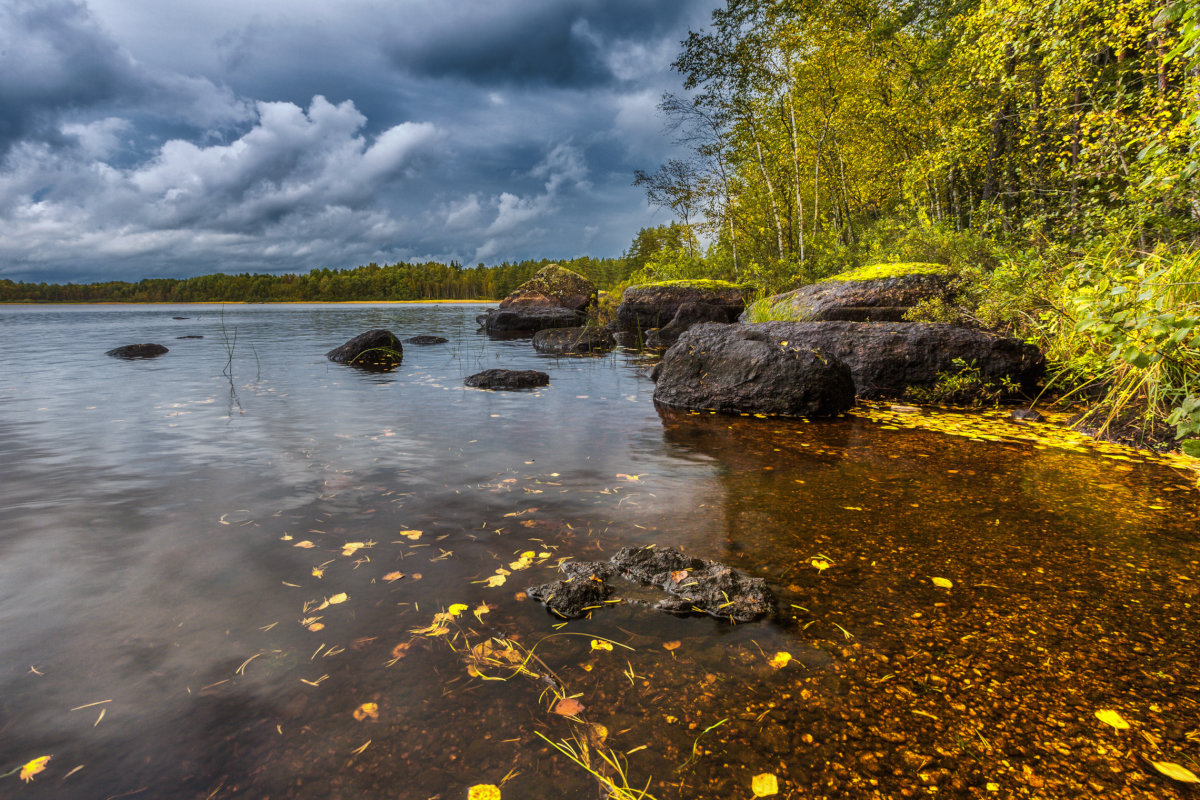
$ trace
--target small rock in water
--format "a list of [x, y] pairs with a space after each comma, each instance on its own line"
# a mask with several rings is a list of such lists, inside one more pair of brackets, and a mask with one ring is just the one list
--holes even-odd
[[534, 370], [521, 370], [489, 369], [466, 378], [464, 382], [468, 387], [496, 390], [516, 390], [544, 386], [549, 384], [549, 377], [547, 373]]
[[384, 329], [375, 329], [359, 335], [327, 353], [327, 358], [333, 362], [347, 364], [366, 369], [389, 370], [400, 364], [402, 359], [402, 345], [392, 332]]
[[178, 316], [173, 316], [172, 319], [177, 320], [185, 320], [189, 319], [188, 317]]
[[205, 337], [202, 335], [186, 335], [182, 336], [175, 337], [178, 339], [202, 339]]
[[422, 346], [429, 345], [433, 345], [446, 343], [448, 339], [444, 337], [429, 335], [418, 335], [402, 340], [407, 344], [418, 345]]
[[170, 351], [167, 347], [154, 343], [141, 343], [118, 347], [106, 352], [108, 356], [124, 359], [141, 359], [158, 357]]
[[891, 412], [905, 414], [917, 414], [921, 412], [917, 407], [905, 405], [893, 405], [889, 407]]
[[1046, 418], [1039, 412], [1031, 408], [1029, 409], [1016, 409], [1012, 411], [1010, 416], [1012, 420], [1022, 422], [1042, 422]]

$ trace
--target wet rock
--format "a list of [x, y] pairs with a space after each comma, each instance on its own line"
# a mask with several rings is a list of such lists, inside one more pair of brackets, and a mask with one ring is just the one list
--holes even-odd
[[834, 321], [830, 322], [768, 322], [742, 326], [778, 342], [788, 341], [790, 345], [811, 348], [844, 361], [849, 366], [859, 398], [900, 398], [909, 387], [929, 388], [935, 385], [940, 374], [951, 374], [960, 371], [954, 363], [957, 358], [978, 369], [980, 379], [986, 383], [997, 383], [1006, 378], [1016, 384], [1027, 394], [1033, 394], [1044, 371], [1044, 358], [1037, 348], [1010, 338], [971, 328], [943, 323], [864, 323]]
[[391, 369], [400, 364], [402, 359], [402, 346], [398, 338], [390, 331], [383, 329], [375, 329], [361, 334], [327, 353], [327, 358], [336, 363], [343, 363], [367, 369]]
[[565, 562], [560, 567], [568, 579], [528, 588], [527, 595], [542, 602], [559, 615], [570, 618], [582, 617], [612, 596], [611, 579], [620, 578], [660, 590], [668, 596], [651, 599], [650, 604], [658, 610], [680, 614], [703, 613], [719, 618], [747, 622], [773, 612], [775, 600], [763, 579], [747, 576], [723, 564], [687, 556], [675, 547], [626, 547], [616, 553], [609, 562]]
[[548, 385], [549, 377], [547, 373], [534, 370], [521, 370], [489, 369], [466, 378], [464, 382], [468, 387], [496, 390], [518, 390]]
[[836, 320], [866, 322], [901, 322], [906, 312], [919, 302], [937, 298], [949, 300], [953, 294], [952, 277], [944, 273], [942, 266], [930, 264], [891, 264], [865, 267], [782, 294], [758, 300], [741, 318], [745, 322], [756, 311], [766, 311], [772, 318], [800, 321]]
[[581, 575], [525, 589], [528, 597], [542, 602], [551, 610], [563, 618], [573, 619], [584, 616], [595, 607], [603, 604], [612, 594], [612, 588], [602, 579]]
[[491, 334], [511, 334], [530, 333], [549, 328], [562, 328], [582, 325], [586, 319], [585, 310], [595, 303], [598, 293], [596, 285], [583, 276], [552, 263], [540, 270], [529, 280], [519, 286], [502, 301], [497, 308], [477, 317], [477, 322]]
[[1012, 420], [1020, 422], [1033, 422], [1035, 423], [1044, 421], [1045, 417], [1039, 412], [1031, 408], [1029, 409], [1015, 409], [1011, 412], [1010, 416]]
[[656, 335], [659, 346], [668, 344], [689, 327], [700, 322], [735, 322], [746, 307], [742, 287], [722, 281], [668, 281], [660, 283], [628, 287], [622, 295], [622, 301], [618, 308], [616, 322], [617, 328], [636, 337], [646, 337], [652, 329], [667, 328], [666, 332], [659, 331]]
[[810, 418], [833, 416], [844, 412], [854, 405], [855, 387], [849, 366], [825, 349], [812, 346], [801, 340], [777, 337], [743, 325], [702, 324], [689, 330], [665, 354], [658, 370], [654, 395], [655, 402], [669, 407], [714, 410], [729, 413], [758, 413]]
[[483, 315], [481, 325], [490, 335], [528, 335], [544, 329], [578, 327], [586, 321], [585, 313], [562, 307], [546, 306], [544, 307], [524, 307], [513, 309], [494, 309]]
[[112, 357], [130, 360], [135, 359], [144, 359], [158, 357], [170, 351], [163, 345], [152, 343], [141, 343], [122, 346], [109, 350], [105, 354]]
[[403, 340], [404, 344], [409, 344], [423, 346], [442, 344], [446, 343], [448, 339], [444, 337], [429, 335], [418, 335]]
[[202, 335], [182, 335], [175, 338], [181, 340], [188, 339], [202, 339], [205, 337]]
[[189, 319], [188, 317], [180, 316], [173, 316], [172, 319], [177, 320], [185, 320]]
[[753, 621], [774, 611], [775, 599], [763, 579], [745, 575], [724, 564], [690, 557], [673, 547], [626, 547], [615, 553], [611, 560], [622, 575], [660, 588], [673, 596], [657, 604], [662, 610], [700, 612], [716, 617], [741, 622]]
[[576, 327], [539, 330], [534, 336], [532, 343], [536, 350], [543, 353], [562, 355], [576, 355], [599, 354], [611, 350], [616, 344], [613, 335], [604, 329], [594, 326]]

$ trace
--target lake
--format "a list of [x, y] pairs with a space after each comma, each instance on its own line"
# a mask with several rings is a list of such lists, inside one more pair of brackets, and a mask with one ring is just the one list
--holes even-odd
[[[477, 305], [0, 306], [0, 773], [0, 796], [38, 798], [466, 798], [473, 786], [496, 785], [504, 798], [747, 798], [777, 786], [779, 797], [1189, 797], [1186, 786], [1162, 776], [1149, 762], [1170, 762], [1200, 773], [1200, 536], [1196, 473], [1110, 448], [978, 435], [934, 431], [863, 413], [824, 423], [656, 410], [644, 357], [622, 350], [600, 358], [544, 358], [525, 340], [494, 341], [476, 332]], [[524, 596], [525, 587], [555, 581], [560, 560], [605, 560], [622, 546], [671, 545], [766, 579], [779, 600], [775, 616], [752, 624], [667, 615], [636, 602], [614, 603], [568, 623]], [[406, 346], [399, 369], [372, 373], [330, 363], [323, 354], [369, 328], [447, 337], [446, 345]], [[491, 392], [464, 388], [464, 377], [490, 367], [546, 370], [551, 385], [533, 392]], [[145, 341], [171, 348], [159, 359], [122, 362], [104, 351]], [[19, 768], [45, 755], [44, 769], [20, 780]], [[1104, 722], [1095, 712], [1117, 712], [1128, 729]]]

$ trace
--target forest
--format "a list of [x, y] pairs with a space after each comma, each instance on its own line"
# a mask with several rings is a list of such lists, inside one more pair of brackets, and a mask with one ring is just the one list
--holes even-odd
[[1197, 7], [1188, 2], [1067, 0], [1047, 4], [1039, 0], [732, 0], [713, 13], [710, 27], [689, 34], [675, 62], [682, 89], [663, 98], [660, 109], [685, 155], [635, 177], [653, 203], [672, 210], [684, 235], [652, 256], [637, 279], [714, 277], [753, 283], [765, 294], [783, 291], [858, 266], [884, 262], [938, 262], [959, 275], [958, 303], [920, 309], [917, 319], [965, 322], [1013, 334], [1040, 346], [1054, 365], [1053, 389], [1094, 401], [1093, 426], [1125, 425], [1147, 430], [1173, 424], [1179, 437], [1200, 434], [1200, 197], [1197, 193], [1200, 95]]
[[[297, 302], [473, 300], [491, 300], [503, 297], [550, 262], [549, 258], [466, 268], [457, 263], [445, 264], [433, 262], [380, 265], [374, 263], [349, 269], [316, 269], [304, 274], [211, 274], [183, 279], [145, 279], [135, 282], [113, 281], [84, 284], [21, 283], [0, 279], [0, 302]], [[624, 280], [638, 264], [627, 265], [625, 259], [597, 259], [582, 257], [556, 262], [589, 278], [601, 288], [610, 288]]]

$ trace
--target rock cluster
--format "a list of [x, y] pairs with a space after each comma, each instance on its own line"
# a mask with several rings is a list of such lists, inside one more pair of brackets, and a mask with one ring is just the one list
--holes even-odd
[[478, 322], [488, 333], [497, 335], [528, 334], [548, 328], [562, 328], [582, 325], [586, 319], [586, 310], [595, 303], [598, 293], [596, 285], [583, 276], [552, 263], [538, 271], [532, 278], [519, 286], [502, 301], [497, 309], [492, 309], [478, 317]]
[[567, 575], [566, 579], [527, 588], [527, 596], [542, 602], [558, 615], [567, 618], [578, 618], [600, 607], [615, 593], [609, 581], [618, 578], [658, 589], [667, 595], [653, 604], [655, 609], [678, 614], [700, 613], [737, 622], [749, 622], [773, 612], [776, 600], [763, 579], [749, 576], [720, 563], [687, 556], [676, 547], [623, 547], [607, 562], [566, 562], [559, 568]]

